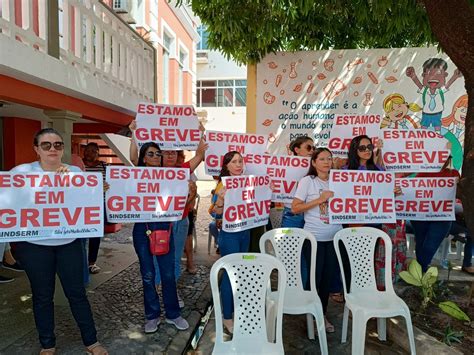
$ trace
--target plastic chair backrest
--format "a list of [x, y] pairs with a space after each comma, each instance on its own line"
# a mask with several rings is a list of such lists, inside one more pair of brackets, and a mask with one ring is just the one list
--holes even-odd
[[315, 277], [315, 265], [317, 245], [315, 238], [310, 232], [299, 228], [280, 228], [267, 231], [260, 239], [260, 251], [268, 254], [266, 246], [268, 240], [271, 244], [276, 256], [284, 265], [287, 272], [287, 285], [288, 289], [295, 288], [299, 290], [303, 290], [301, 271], [301, 253], [304, 241], [309, 240], [311, 244], [311, 252], [310, 279], [310, 290], [316, 290]]
[[279, 296], [277, 301], [276, 338], [276, 344], [282, 344], [282, 328], [283, 300], [287, 275], [283, 264], [273, 256], [259, 253], [234, 253], [223, 257], [216, 261], [211, 269], [210, 280], [215, 309], [216, 325], [216, 343], [223, 343], [222, 311], [218, 283], [218, 274], [221, 269], [225, 270], [229, 277], [232, 289], [234, 305], [234, 325], [232, 342], [241, 342], [247, 339], [264, 343], [268, 343], [266, 324], [266, 295], [272, 271], [276, 269], [278, 273], [278, 288]]
[[[387, 265], [385, 275], [385, 290], [389, 292], [393, 292], [391, 265], [392, 255], [392, 242], [389, 236], [384, 232], [378, 229], [370, 227], [357, 227], [353, 228], [345, 228], [336, 233], [334, 240], [334, 244], [340, 267], [344, 275], [349, 271], [344, 269], [338, 242], [341, 240], [349, 256], [351, 281], [350, 286], [350, 294], [360, 291], [377, 291], [375, 275], [374, 255], [376, 243], [379, 238], [383, 240], [385, 248], [385, 265]], [[345, 277], [342, 278], [344, 288], [344, 292], [347, 297], [347, 287]]]

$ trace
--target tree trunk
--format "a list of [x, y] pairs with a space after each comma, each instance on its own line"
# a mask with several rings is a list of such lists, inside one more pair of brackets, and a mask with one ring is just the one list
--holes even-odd
[[421, 0], [425, 6], [432, 30], [439, 42], [441, 47], [451, 59], [462, 73], [464, 77], [466, 91], [468, 95], [468, 109], [465, 124], [464, 160], [461, 180], [459, 184], [466, 222], [471, 234], [474, 233], [474, 25], [474, 6], [469, 5], [469, 0]]

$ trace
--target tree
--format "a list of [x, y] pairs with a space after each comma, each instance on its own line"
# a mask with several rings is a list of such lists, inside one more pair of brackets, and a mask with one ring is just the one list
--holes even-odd
[[279, 50], [301, 50], [350, 48], [383, 48], [421, 46], [436, 43], [448, 55], [464, 76], [466, 91], [469, 97], [468, 111], [465, 124], [464, 162], [460, 189], [467, 223], [470, 230], [474, 232], [474, 0], [317, 0], [187, 0], [195, 14], [199, 16], [209, 31], [208, 43], [210, 47], [219, 50], [228, 57], [240, 63], [256, 63], [267, 54]]

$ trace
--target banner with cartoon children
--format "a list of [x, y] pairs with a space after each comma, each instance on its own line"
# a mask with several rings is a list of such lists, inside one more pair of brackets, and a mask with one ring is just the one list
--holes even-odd
[[[344, 116], [360, 122], [370, 122], [370, 117], [380, 117], [380, 129], [411, 130], [425, 128], [441, 134], [449, 141], [454, 168], [459, 169], [462, 164], [462, 153], [464, 137], [464, 125], [467, 109], [467, 97], [464, 87], [464, 79], [449, 57], [433, 48], [418, 48], [281, 52], [269, 54], [257, 66], [257, 92], [256, 133], [274, 136], [274, 142], [269, 149], [271, 153], [287, 154], [287, 145], [298, 136], [306, 135], [314, 139], [317, 146], [328, 146], [330, 139], [341, 141], [340, 132], [330, 133], [338, 117]], [[352, 128], [355, 136], [364, 130]]]

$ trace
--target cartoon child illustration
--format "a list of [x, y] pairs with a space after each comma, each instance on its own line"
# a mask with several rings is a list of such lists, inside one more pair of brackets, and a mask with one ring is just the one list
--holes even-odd
[[457, 68], [454, 72], [452, 76], [446, 84], [446, 78], [448, 74], [446, 71], [448, 66], [445, 60], [438, 58], [430, 58], [424, 62], [422, 77], [424, 82], [420, 82], [413, 67], [408, 67], [406, 71], [406, 75], [411, 78], [418, 88], [418, 93], [422, 93], [422, 99], [423, 107], [421, 124], [422, 128], [428, 128], [432, 125], [438, 133], [441, 131], [441, 119], [444, 106], [445, 98], [444, 96], [456, 79], [462, 76], [461, 72]]
[[455, 102], [453, 106], [452, 111], [450, 115], [442, 119], [442, 126], [453, 133], [460, 143], [464, 142], [465, 121], [467, 113], [468, 101], [468, 95], [461, 95]]
[[408, 111], [417, 112], [421, 111], [421, 107], [415, 103], [407, 103], [404, 97], [401, 94], [395, 93], [387, 96], [384, 100], [383, 104], [383, 108], [385, 112], [385, 116], [381, 123], [380, 128], [403, 129], [415, 129], [420, 128], [419, 123], [413, 119], [409, 114], [408, 116]]

